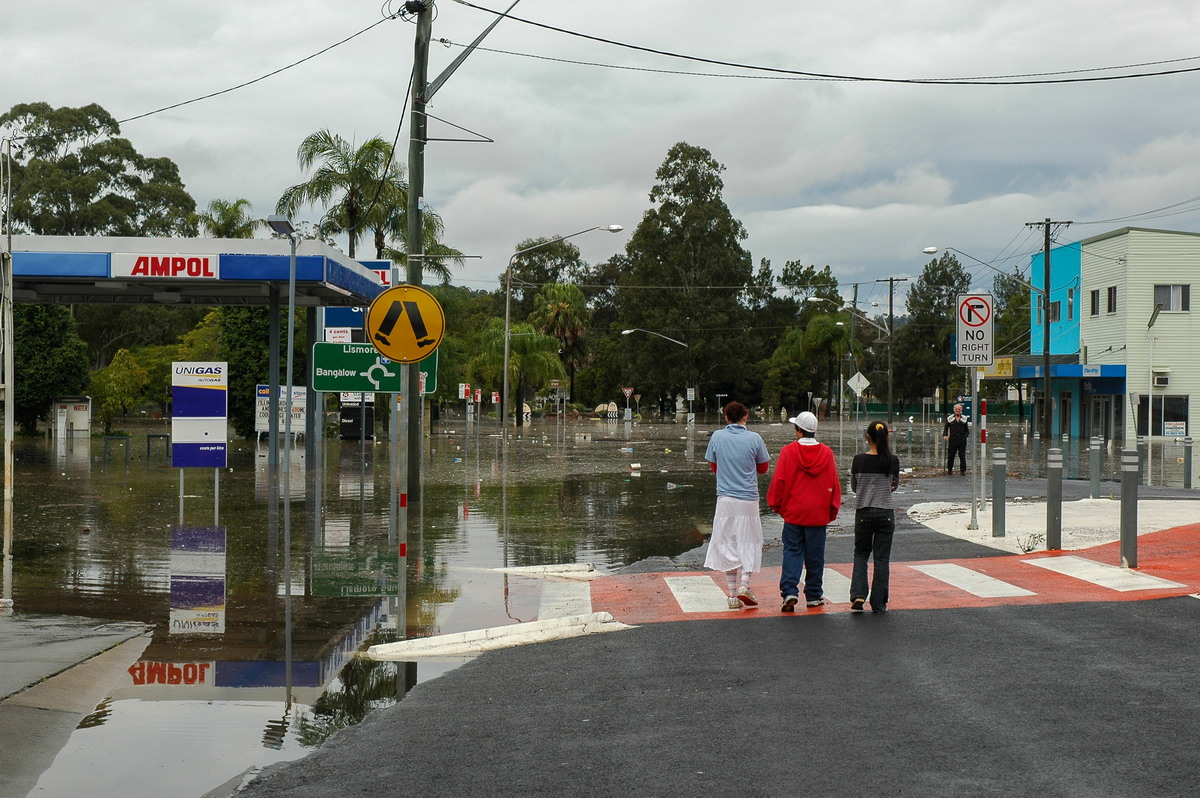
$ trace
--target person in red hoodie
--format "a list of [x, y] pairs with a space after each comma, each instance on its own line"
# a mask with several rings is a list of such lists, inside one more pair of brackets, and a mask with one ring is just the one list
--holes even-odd
[[823, 573], [827, 525], [837, 518], [841, 503], [841, 487], [833, 453], [829, 447], [816, 441], [817, 417], [809, 412], [803, 412], [788, 421], [794, 425], [797, 441], [783, 447], [779, 454], [776, 468], [768, 489], [767, 505], [784, 519], [782, 537], [784, 552], [780, 583], [783, 612], [794, 612], [798, 599], [798, 585], [803, 570], [805, 578], [804, 592], [807, 607], [816, 607], [826, 603], [823, 593]]

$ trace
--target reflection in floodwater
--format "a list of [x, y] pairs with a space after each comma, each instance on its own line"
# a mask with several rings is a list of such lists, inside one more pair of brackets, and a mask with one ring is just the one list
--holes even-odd
[[[302, 450], [294, 450], [288, 478], [292, 503], [281, 513], [281, 475], [268, 473], [266, 449], [251, 443], [234, 444], [219, 482], [203, 469], [188, 471], [181, 514], [179, 472], [169, 467], [153, 430], [136, 432], [124, 446], [133, 456], [129, 466], [119, 448], [105, 459], [102, 440], [20, 440], [16, 446], [14, 562], [3, 587], [19, 614], [68, 615], [154, 624], [152, 643], [97, 710], [86, 718], [38, 786], [40, 795], [107, 794], [123, 789], [133, 760], [151, 765], [143, 791], [154, 795], [199, 795], [248, 769], [299, 756], [374, 709], [397, 702], [417, 681], [437, 675], [459, 663], [376, 663], [355, 656], [367, 645], [536, 619], [546, 594], [537, 576], [499, 569], [586, 562], [608, 571], [651, 557], [675, 556], [700, 544], [708, 531], [714, 503], [712, 477], [702, 458], [713, 425], [551, 421], [523, 429], [505, 448], [496, 423], [445, 422], [435, 427], [426, 447], [424, 502], [409, 518], [406, 590], [401, 590], [396, 536], [389, 534], [391, 491], [387, 445], [326, 440], [321, 473], [308, 473]], [[940, 428], [901, 425], [896, 430], [894, 447], [906, 468], [931, 473], [944, 467]], [[1016, 477], [1044, 475], [1046, 449], [1016, 428], [992, 427], [991, 442], [1009, 448], [1008, 473]], [[859, 447], [862, 421], [824, 422], [819, 434], [846, 463]], [[1183, 452], [1162, 444], [1155, 447], [1154, 481], [1181, 484]], [[1063, 441], [1066, 477], [1088, 479], [1091, 462], [1088, 441]], [[758, 424], [772, 454], [794, 437], [788, 424]], [[1120, 447], [1104, 446], [1103, 479], [1117, 479]]]

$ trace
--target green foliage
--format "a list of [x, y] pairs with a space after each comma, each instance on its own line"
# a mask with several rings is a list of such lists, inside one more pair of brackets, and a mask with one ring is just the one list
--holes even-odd
[[940, 386], [943, 397], [949, 393], [952, 376], [957, 370], [950, 365], [951, 341], [956, 329], [954, 307], [957, 295], [966, 291], [970, 287], [971, 278], [952, 253], [945, 253], [928, 263], [909, 289], [906, 302], [908, 313], [905, 325], [897, 328], [893, 345], [894, 398], [903, 403], [915, 402], [922, 397], [932, 395]]
[[14, 141], [12, 211], [16, 230], [46, 235], [170, 236], [195, 234], [195, 202], [183, 186], [176, 163], [166, 158], [149, 158], [140, 154], [127, 139], [119, 138], [120, 128], [115, 119], [99, 105], [53, 108], [45, 102], [17, 104], [0, 117], [0, 125]]
[[[749, 313], [743, 301], [755, 281], [750, 254], [739, 243], [747, 237], [743, 225], [731, 215], [723, 199], [720, 174], [724, 169], [707, 150], [680, 142], [671, 148], [659, 169], [649, 199], [658, 205], [645, 213], [626, 247], [626, 262], [621, 270], [617, 297], [619, 328], [648, 330], [658, 334], [625, 335], [621, 367], [624, 382], [635, 385], [645, 395], [662, 397], [682, 394], [690, 381], [696, 383], [702, 396], [720, 389], [756, 401], [750, 363], [759, 358], [745, 356], [753, 346]], [[686, 350], [660, 336], [671, 337], [686, 345]]]
[[[141, 394], [143, 398], [156, 404], [161, 412], [165, 415], [170, 406], [173, 379], [172, 370], [172, 363], [178, 361], [190, 361], [195, 359], [184, 355], [180, 344], [170, 344], [155, 346], [143, 347], [133, 353], [139, 366], [145, 371], [147, 378]], [[214, 358], [204, 358], [209, 361]]]
[[[556, 236], [525, 239], [516, 245], [515, 251], [530, 250], [511, 257], [512, 279], [512, 319], [526, 319], [534, 311], [536, 295], [547, 284], [566, 282], [571, 275], [582, 273], [587, 268], [581, 259], [579, 250], [575, 244], [568, 240], [553, 241]], [[506, 272], [500, 275], [501, 291], [506, 287]]]
[[583, 293], [576, 285], [554, 283], [545, 286], [535, 299], [534, 309], [528, 318], [540, 333], [557, 338], [559, 342], [559, 356], [568, 373], [570, 381], [569, 398], [574, 401], [574, 377], [577, 369], [585, 365], [588, 358], [585, 334], [588, 328], [590, 316]]
[[242, 197], [232, 201], [214, 199], [210, 202], [206, 211], [196, 214], [195, 220], [200, 228], [210, 236], [216, 238], [237, 238], [248, 239], [253, 238], [256, 231], [267, 226], [265, 220], [255, 218], [251, 215], [252, 209], [249, 201]]
[[207, 308], [187, 305], [171, 306], [144, 304], [132, 305], [118, 304], [76, 306], [74, 312], [80, 336], [87, 342], [92, 368], [99, 369], [107, 365], [110, 354], [120, 346], [136, 351], [142, 347], [173, 344], [195, 327], [211, 310]]
[[256, 385], [267, 383], [269, 374], [269, 350], [265, 343], [269, 340], [269, 316], [267, 308], [226, 306], [219, 311], [219, 323], [221, 331], [220, 360], [227, 362], [229, 367], [228, 408], [229, 420], [237, 434], [248, 439], [253, 438], [256, 407]]
[[114, 417], [125, 416], [134, 405], [149, 381], [148, 371], [140, 365], [129, 350], [122, 348], [116, 354], [109, 365], [92, 375], [91, 386], [93, 405], [104, 425], [106, 433], [110, 430]]
[[89, 384], [87, 346], [78, 335], [75, 322], [66, 306], [31, 304], [14, 305], [14, 419], [27, 432], [36, 432], [37, 420], [47, 418], [51, 403], [56, 397], [82, 395]]

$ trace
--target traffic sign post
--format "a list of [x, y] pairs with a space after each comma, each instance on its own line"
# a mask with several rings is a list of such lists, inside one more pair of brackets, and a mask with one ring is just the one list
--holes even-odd
[[365, 322], [368, 339], [384, 357], [400, 363], [409, 364], [423, 360], [437, 350], [445, 333], [446, 324], [444, 311], [433, 295], [418, 286], [400, 285], [381, 292], [370, 305]]
[[380, 355], [376, 348], [369, 344], [317, 342], [313, 344], [312, 380], [313, 390], [318, 392], [387, 393], [401, 393], [403, 384], [402, 372], [399, 365]]
[[967, 367], [982, 366], [991, 366], [993, 362], [993, 299], [991, 294], [960, 294], [957, 299], [956, 328], [957, 339], [956, 360], [958, 365]]

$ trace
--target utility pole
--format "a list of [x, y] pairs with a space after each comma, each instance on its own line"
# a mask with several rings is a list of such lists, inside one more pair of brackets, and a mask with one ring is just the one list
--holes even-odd
[[905, 282], [908, 278], [889, 277], [885, 280], [879, 279], [875, 282], [889, 282], [888, 347], [888, 408], [887, 417], [889, 429], [893, 426], [893, 386], [894, 382], [893, 363], [894, 335], [894, 283], [898, 281]]
[[1043, 292], [1041, 296], [1043, 329], [1043, 364], [1042, 368], [1043, 386], [1042, 419], [1042, 440], [1050, 441], [1052, 427], [1053, 403], [1051, 397], [1050, 360], [1050, 317], [1051, 275], [1051, 247], [1052, 225], [1070, 226], [1071, 221], [1053, 221], [1047, 217], [1041, 222], [1026, 223], [1026, 227], [1039, 227], [1043, 229], [1044, 237], [1044, 273]]

